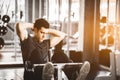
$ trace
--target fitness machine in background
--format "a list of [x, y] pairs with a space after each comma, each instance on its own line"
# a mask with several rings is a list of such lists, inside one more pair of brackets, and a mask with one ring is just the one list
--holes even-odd
[[9, 0], [9, 5], [8, 3], [6, 14], [2, 16], [1, 13], [5, 0], [4, 0], [1, 6], [0, 10], [0, 48], [1, 50], [4, 46], [4, 41], [2, 37], [1, 36], [4, 36], [8, 31], [7, 26], [10, 20], [10, 18], [7, 14], [10, 6], [10, 2]]

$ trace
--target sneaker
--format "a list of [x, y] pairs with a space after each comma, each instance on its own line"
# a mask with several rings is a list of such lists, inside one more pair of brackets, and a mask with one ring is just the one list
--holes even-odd
[[90, 63], [87, 61], [85, 61], [82, 66], [80, 70], [77, 78], [75, 79], [78, 80], [85, 80], [87, 76], [90, 71]]
[[52, 63], [51, 62], [48, 62], [48, 64], [47, 62], [43, 68], [42, 77], [43, 80], [51, 80], [53, 78], [54, 72], [54, 67]]

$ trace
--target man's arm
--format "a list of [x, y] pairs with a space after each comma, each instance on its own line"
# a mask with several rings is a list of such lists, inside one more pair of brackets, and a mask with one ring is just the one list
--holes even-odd
[[51, 39], [50, 40], [50, 46], [52, 47], [56, 46], [59, 42], [65, 38], [66, 34], [63, 32], [53, 29], [48, 29], [48, 34], [49, 34], [53, 35]]
[[19, 37], [21, 41], [22, 41], [28, 38], [28, 34], [27, 29], [29, 28], [33, 29], [33, 24], [31, 23], [24, 23], [20, 22], [22, 23], [17, 23], [16, 26], [16, 30], [17, 34]]

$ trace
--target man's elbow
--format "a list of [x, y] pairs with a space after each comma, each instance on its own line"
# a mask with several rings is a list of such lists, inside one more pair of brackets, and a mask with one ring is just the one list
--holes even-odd
[[62, 40], [68, 35], [65, 34], [61, 35], [61, 38]]
[[19, 23], [16, 23], [16, 32], [19, 28]]
[[16, 31], [18, 35], [20, 32], [20, 23], [16, 23]]
[[16, 28], [17, 30], [20, 26], [20, 23], [16, 23]]
[[22, 23], [16, 23], [16, 30], [21, 31], [22, 31]]

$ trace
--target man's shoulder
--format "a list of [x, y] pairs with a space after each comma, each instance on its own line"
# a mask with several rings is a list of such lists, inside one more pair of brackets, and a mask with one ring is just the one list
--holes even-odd
[[44, 42], [50, 41], [50, 39], [45, 39]]

